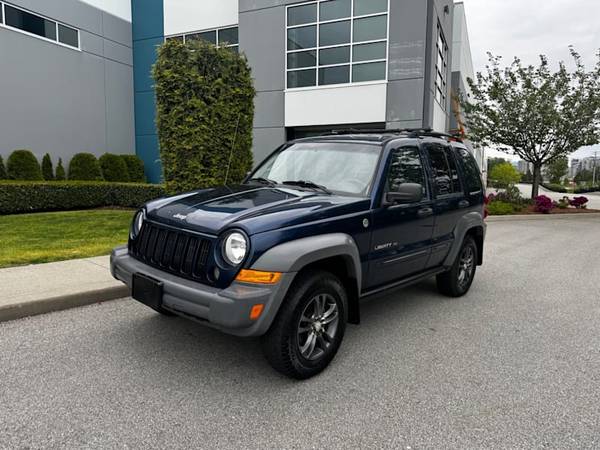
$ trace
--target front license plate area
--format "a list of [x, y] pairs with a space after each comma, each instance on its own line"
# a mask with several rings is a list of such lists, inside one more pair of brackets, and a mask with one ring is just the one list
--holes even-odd
[[156, 309], [160, 308], [162, 304], [163, 288], [163, 283], [145, 275], [139, 273], [133, 274], [132, 285], [132, 297], [136, 300], [149, 306], [152, 308]]

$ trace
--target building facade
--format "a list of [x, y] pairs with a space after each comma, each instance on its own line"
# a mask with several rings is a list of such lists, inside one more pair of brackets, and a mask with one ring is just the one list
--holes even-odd
[[[8, 76], [13, 92], [0, 91], [0, 154], [6, 155], [14, 148], [31, 148], [40, 157], [47, 152], [67, 160], [78, 151], [125, 153], [135, 152], [144, 160], [148, 178], [154, 182], [160, 181], [161, 173], [155, 117], [155, 99], [150, 71], [156, 60], [156, 48], [167, 39], [202, 39], [245, 53], [252, 69], [256, 90], [253, 151], [257, 163], [285, 140], [345, 128], [431, 128], [443, 132], [455, 127], [451, 88], [463, 85], [472, 72], [464, 7], [447, 0], [132, 0], [129, 14], [113, 15], [115, 7], [123, 8], [123, 1], [93, 0], [95, 7], [79, 0], [54, 0], [50, 3], [31, 0], [11, 0], [11, 4], [55, 22], [56, 36], [33, 36], [37, 31], [19, 32], [11, 25], [0, 27], [0, 52], [9, 56]], [[78, 35], [75, 46], [62, 43], [69, 35]], [[19, 105], [16, 112], [7, 105]]]
[[45, 152], [51, 154], [55, 163], [60, 156], [67, 163], [76, 152], [91, 152], [99, 155], [108, 151], [115, 153], [131, 153], [135, 151], [134, 133], [133, 68], [131, 22], [104, 9], [76, 0], [12, 0], [8, 2], [0, 1], [0, 51], [2, 88], [0, 92], [0, 153], [5, 159], [15, 149], [31, 149], [40, 161]]

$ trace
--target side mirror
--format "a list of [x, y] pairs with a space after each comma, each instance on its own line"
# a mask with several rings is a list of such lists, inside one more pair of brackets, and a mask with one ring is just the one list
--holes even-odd
[[388, 205], [399, 204], [404, 204], [417, 203], [423, 201], [423, 186], [419, 184], [413, 183], [404, 183], [399, 186], [397, 191], [387, 193], [386, 198], [386, 202]]

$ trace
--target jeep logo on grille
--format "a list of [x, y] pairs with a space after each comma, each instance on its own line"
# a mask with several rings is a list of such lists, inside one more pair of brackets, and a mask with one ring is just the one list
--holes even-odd
[[187, 215], [183, 215], [178, 213], [178, 214], [173, 215], [173, 218], [182, 220], [186, 220], [187, 219]]

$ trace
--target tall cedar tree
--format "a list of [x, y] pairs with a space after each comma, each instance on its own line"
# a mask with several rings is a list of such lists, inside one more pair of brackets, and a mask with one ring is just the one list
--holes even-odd
[[63, 166], [62, 160], [60, 157], [56, 168], [56, 172], [55, 177], [56, 181], [63, 181], [66, 179], [66, 175], [65, 170]]
[[53, 167], [50, 156], [47, 152], [43, 157], [42, 162], [42, 173], [44, 180], [49, 181], [50, 181], [54, 180], [54, 176]]
[[213, 45], [195, 40], [184, 44], [176, 40], [169, 40], [159, 48], [157, 62], [152, 70], [156, 87], [157, 109], [157, 126], [166, 188], [170, 192], [180, 192], [241, 181], [252, 166], [252, 130], [255, 92], [247, 59], [228, 48], [218, 48]]
[[570, 48], [576, 69], [571, 73], [561, 61], [557, 72], [552, 71], [546, 56], [541, 55], [539, 67], [525, 66], [517, 57], [509, 67], [501, 68], [501, 58], [489, 54], [490, 62], [485, 73], [478, 73], [475, 81], [470, 79], [472, 94], [470, 99], [462, 98], [470, 136], [473, 141], [486, 146], [493, 146], [506, 153], [516, 155], [533, 165], [533, 178], [532, 197], [538, 196], [542, 166], [569, 155], [582, 147], [597, 144], [600, 140], [600, 54], [594, 70], [587, 72], [578, 52]]

